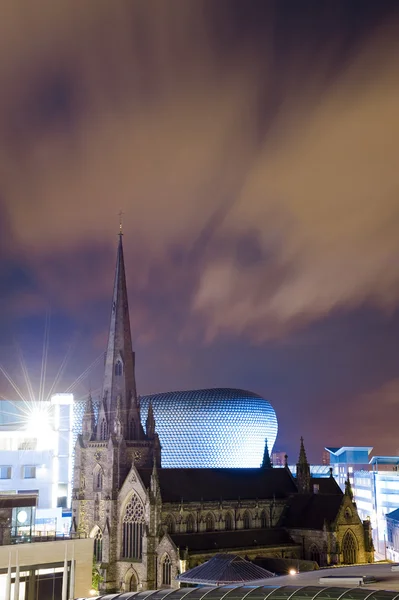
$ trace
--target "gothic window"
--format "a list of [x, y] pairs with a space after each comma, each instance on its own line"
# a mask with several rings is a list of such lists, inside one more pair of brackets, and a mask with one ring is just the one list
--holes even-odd
[[98, 491], [102, 490], [103, 486], [103, 473], [102, 469], [99, 464], [94, 468], [93, 475], [93, 485], [94, 491]]
[[246, 529], [250, 529], [251, 527], [251, 517], [249, 512], [247, 511], [245, 511], [243, 518], [243, 528]]
[[141, 558], [142, 554], [142, 538], [144, 530], [144, 508], [138, 496], [134, 493], [130, 501], [126, 507], [122, 525], [122, 558]]
[[267, 528], [267, 516], [265, 510], [262, 510], [260, 517], [261, 524], [261, 528]]
[[135, 440], [136, 438], [136, 427], [135, 423], [133, 419], [131, 419], [129, 425], [129, 436], [130, 440]]
[[165, 520], [165, 524], [167, 528], [167, 532], [171, 534], [174, 534], [175, 532], [175, 522], [173, 516], [169, 514], [166, 518]]
[[232, 530], [233, 528], [233, 519], [231, 513], [227, 512], [225, 518], [225, 530]]
[[115, 364], [115, 376], [122, 376], [122, 363], [119, 359]]
[[169, 586], [171, 585], [171, 570], [172, 566], [171, 561], [168, 555], [166, 555], [162, 562], [162, 585]]
[[100, 431], [100, 439], [102, 440], [106, 440], [107, 438], [107, 423], [105, 418], [103, 418], [101, 422]]
[[95, 536], [94, 539], [94, 553], [95, 561], [98, 562], [102, 562], [102, 556], [103, 536], [102, 531], [98, 528]]
[[320, 552], [316, 544], [314, 544], [310, 547], [309, 552], [309, 556], [311, 561], [316, 562], [320, 567]]
[[357, 545], [355, 537], [351, 531], [347, 531], [344, 536], [342, 544], [343, 560], [343, 564], [355, 564], [357, 561]]
[[214, 521], [213, 517], [211, 513], [208, 513], [205, 520], [205, 528], [207, 532], [211, 532], [214, 531]]
[[189, 514], [187, 518], [186, 525], [186, 532], [189, 533], [194, 533], [195, 525], [194, 518], [192, 514]]

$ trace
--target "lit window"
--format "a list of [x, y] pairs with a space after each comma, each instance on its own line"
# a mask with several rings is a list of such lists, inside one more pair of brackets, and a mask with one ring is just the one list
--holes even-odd
[[31, 479], [36, 478], [36, 466], [24, 466], [23, 469], [23, 478], [26, 479]]
[[0, 479], [11, 479], [11, 466], [1, 466], [0, 469]]

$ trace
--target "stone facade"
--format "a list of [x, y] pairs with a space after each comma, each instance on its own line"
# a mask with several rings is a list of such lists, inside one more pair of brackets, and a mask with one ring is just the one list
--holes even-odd
[[[349, 558], [368, 563], [372, 554], [367, 527], [361, 523], [349, 492], [343, 495], [334, 481], [320, 480], [319, 493], [315, 495], [302, 439], [296, 483], [287, 468], [272, 469], [266, 445], [263, 466], [258, 469], [161, 469], [161, 445], [156, 433], [153, 412], [150, 405], [145, 432], [141, 424], [140, 402], [137, 398], [121, 235], [119, 243], [102, 398], [96, 419], [91, 396], [87, 400], [81, 434], [76, 443], [72, 511], [72, 528], [74, 532], [94, 538], [94, 553], [103, 577], [102, 591], [132, 591], [177, 586], [175, 575], [223, 551], [232, 552], [251, 559], [258, 557], [303, 558], [317, 559], [320, 564], [340, 563]], [[310, 514], [323, 514], [324, 504], [330, 515], [329, 520], [301, 522], [302, 508]], [[313, 503], [318, 510], [314, 513], [309, 503]]]

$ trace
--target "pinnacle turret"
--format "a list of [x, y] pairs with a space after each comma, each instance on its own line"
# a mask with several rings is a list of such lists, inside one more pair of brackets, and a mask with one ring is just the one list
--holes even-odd
[[300, 450], [299, 457], [297, 465], [297, 474], [296, 472], [298, 492], [302, 493], [310, 493], [311, 489], [311, 482], [310, 467], [307, 458], [305, 450], [303, 436], [300, 439]]
[[151, 400], [149, 404], [147, 419], [146, 420], [146, 434], [148, 439], [153, 439], [155, 434], [155, 420], [152, 403]]
[[266, 438], [265, 440], [265, 445], [263, 459], [261, 467], [263, 469], [267, 469], [272, 468], [272, 463], [270, 457], [268, 446], [268, 442]]
[[88, 398], [86, 402], [85, 409], [82, 422], [82, 435], [85, 442], [87, 442], [91, 440], [95, 432], [95, 418], [93, 405], [92, 400], [91, 394], [90, 392]]

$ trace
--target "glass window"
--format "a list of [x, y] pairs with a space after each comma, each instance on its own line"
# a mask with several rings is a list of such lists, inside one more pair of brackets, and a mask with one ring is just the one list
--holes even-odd
[[11, 466], [0, 466], [0, 479], [11, 479]]
[[31, 479], [36, 478], [36, 466], [24, 466], [23, 469], [23, 478], [26, 479]]

